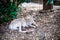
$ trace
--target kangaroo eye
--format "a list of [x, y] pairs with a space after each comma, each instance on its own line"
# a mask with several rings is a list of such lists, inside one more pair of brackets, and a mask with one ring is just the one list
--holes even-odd
[[30, 25], [35, 25], [33, 23]]

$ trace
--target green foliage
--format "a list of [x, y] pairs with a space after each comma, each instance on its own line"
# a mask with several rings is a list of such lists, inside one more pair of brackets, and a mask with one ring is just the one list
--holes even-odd
[[9, 21], [9, 18], [6, 16], [5, 15], [2, 19], [2, 21], [6, 21], [5, 22]]
[[46, 4], [46, 5], [49, 4], [54, 4], [54, 0], [48, 0]]
[[[16, 8], [17, 10], [18, 8], [15, 4], [15, 0], [12, 1], [14, 2], [10, 2], [13, 0], [4, 0], [6, 1], [2, 0], [0, 2], [0, 23], [7, 22], [15, 18], [16, 18], [17, 14], [16, 10], [17, 12]], [[24, 2], [30, 2], [30, 0], [17, 0], [18, 2], [17, 3], [18, 5]], [[21, 12], [21, 7], [20, 10]]]
[[[17, 15], [16, 10], [17, 9], [16, 5], [14, 3], [11, 3], [10, 1], [7, 1], [7, 2], [1, 2], [1, 4], [0, 4], [1, 6], [0, 6], [0, 21], [2, 24], [3, 22], [7, 22], [13, 19], [16, 18]], [[2, 4], [2, 5], [1, 4]], [[12, 4], [12, 5], [11, 5]]]
[[17, 15], [16, 12], [11, 12], [10, 15], [11, 16], [9, 17], [16, 18]]
[[31, 1], [32, 0], [18, 0], [18, 5], [24, 2], [28, 2], [27, 3]]
[[10, 7], [10, 12], [9, 16], [13, 18], [16, 18], [17, 14], [16, 12], [17, 6], [16, 8], [15, 4], [12, 4]]

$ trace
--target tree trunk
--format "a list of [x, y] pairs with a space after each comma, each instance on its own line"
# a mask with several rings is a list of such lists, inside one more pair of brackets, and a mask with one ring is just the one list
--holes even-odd
[[51, 4], [46, 4], [48, 0], [43, 0], [43, 10], [46, 10], [54, 8], [53, 7], [53, 5]]
[[15, 5], [18, 6], [17, 4], [17, 0], [15, 0]]

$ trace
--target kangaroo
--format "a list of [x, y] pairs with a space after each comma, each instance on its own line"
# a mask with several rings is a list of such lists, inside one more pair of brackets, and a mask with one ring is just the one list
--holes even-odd
[[16, 19], [14, 19], [11, 23], [10, 22], [9, 29], [13, 31], [18, 29], [19, 32], [28, 32], [26, 31], [22, 31], [22, 27], [32, 27], [36, 28], [37, 25], [36, 24], [34, 20], [33, 16], [27, 13], [23, 15], [24, 17]]

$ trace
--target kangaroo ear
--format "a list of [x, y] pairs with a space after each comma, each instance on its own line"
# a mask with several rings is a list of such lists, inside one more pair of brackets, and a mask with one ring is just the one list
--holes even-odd
[[33, 15], [33, 11], [30, 11], [29, 14], [32, 15]]

